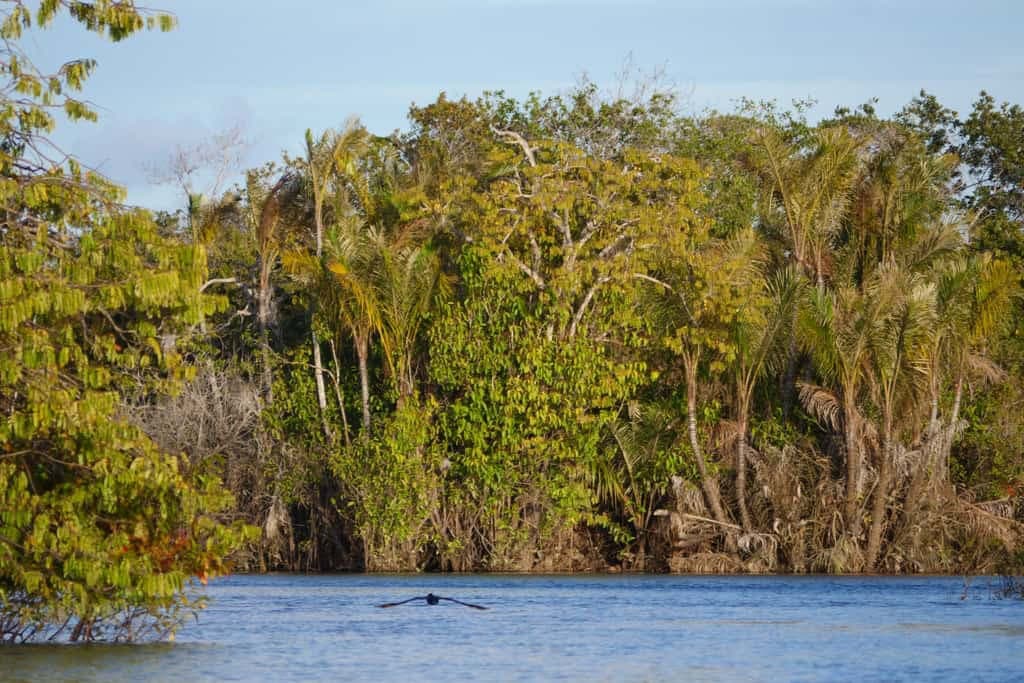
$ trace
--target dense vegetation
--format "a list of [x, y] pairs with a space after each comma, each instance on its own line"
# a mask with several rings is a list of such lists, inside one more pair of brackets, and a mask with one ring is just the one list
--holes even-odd
[[190, 195], [189, 210], [163, 219], [169, 234], [189, 244], [201, 239], [232, 306], [209, 319], [205, 345], [194, 350], [202, 377], [177, 399], [137, 407], [139, 424], [169, 449], [185, 449], [192, 467], [225, 477], [247, 519], [264, 529], [249, 566], [312, 569], [570, 570], [604, 568], [692, 571], [987, 571], [1014, 560], [1020, 532], [1017, 488], [1022, 479], [1020, 301], [1023, 113], [983, 94], [965, 121], [923, 92], [893, 118], [879, 118], [869, 103], [812, 125], [801, 113], [749, 102], [730, 114], [680, 115], [671, 92], [650, 87], [629, 98], [606, 97], [585, 83], [570, 94], [516, 101], [501, 93], [411, 108], [408, 132], [375, 137], [357, 122], [306, 137], [306, 155], [249, 172], [244, 187], [210, 198]]
[[[244, 539], [221, 524], [240, 520], [261, 528], [233, 557], [248, 569], [790, 571], [978, 572], [1004, 569], [1019, 560], [1024, 399], [1020, 285], [1024, 264], [1024, 110], [982, 94], [964, 120], [924, 92], [890, 119], [865, 104], [816, 123], [772, 105], [745, 103], [734, 112], [683, 116], [671, 91], [647, 83], [630, 97], [606, 96], [590, 83], [562, 95], [517, 101], [501, 93], [410, 108], [408, 131], [377, 137], [352, 119], [338, 130], [306, 133], [303, 154], [250, 170], [239, 187], [198, 193], [191, 172], [205, 159], [230, 157], [227, 136], [218, 155], [184, 151], [170, 173], [185, 191], [182, 211], [158, 215], [119, 206], [117, 190], [75, 166], [42, 163], [26, 142], [53, 124], [47, 109], [82, 78], [74, 65], [55, 82], [17, 69], [17, 52], [8, 51], [5, 75], [25, 100], [5, 90], [2, 149], [4, 221], [0, 231], [0, 410], [0, 582], [4, 604], [0, 634], [69, 617], [87, 631], [122, 610], [161, 614], [181, 599], [183, 578], [217, 570], [224, 553]], [[117, 3], [68, 3], [88, 27], [120, 36], [146, 17]], [[4, 29], [10, 47], [23, 19], [16, 1]], [[40, 20], [66, 3], [42, 3]]]
[[18, 48], [18, 38], [35, 22], [44, 27], [65, 9], [84, 26], [117, 40], [146, 27], [170, 28], [170, 17], [142, 13], [121, 3], [41, 2], [34, 13], [18, 1], [5, 3], [1, 26], [3, 93], [0, 108], [0, 523], [0, 643], [42, 638], [129, 640], [167, 634], [200, 602], [183, 589], [192, 576], [203, 580], [224, 570], [225, 556], [248, 535], [241, 526], [226, 527], [216, 515], [231, 508], [230, 497], [214, 477], [187, 473], [176, 456], [159, 450], [143, 431], [124, 417], [125, 406], [166, 394], [194, 374], [177, 341], [219, 305], [201, 292], [206, 262], [200, 246], [162, 237], [149, 212], [122, 206], [123, 191], [54, 152], [47, 142], [58, 108], [73, 119], [95, 117], [87, 105], [73, 97], [93, 66], [89, 61], [68, 62], [54, 75], [40, 73]]

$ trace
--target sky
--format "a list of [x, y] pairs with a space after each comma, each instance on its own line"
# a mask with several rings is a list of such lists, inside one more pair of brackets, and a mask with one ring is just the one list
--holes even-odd
[[998, 100], [1024, 104], [1024, 3], [1020, 0], [414, 0], [286, 0], [147, 0], [144, 4], [175, 13], [179, 24], [172, 33], [146, 33], [114, 45], [65, 21], [27, 37], [26, 47], [41, 66], [53, 68], [73, 58], [91, 57], [99, 63], [83, 94], [99, 109], [100, 123], [59, 124], [55, 139], [65, 150], [129, 189], [128, 201], [158, 209], [179, 209], [183, 200], [171, 187], [154, 185], [146, 169], [165, 165], [176, 147], [190, 147], [233, 126], [241, 126], [247, 143], [243, 164], [250, 167], [281, 158], [282, 150], [299, 153], [305, 130], [337, 127], [354, 114], [378, 135], [405, 127], [409, 105], [433, 102], [443, 90], [451, 99], [499, 89], [519, 98], [533, 91], [554, 94], [570, 89], [583, 76], [610, 88], [628, 60], [642, 73], [660, 69], [681, 94], [686, 111], [729, 110], [737, 98], [774, 99], [786, 105], [795, 98], [815, 98], [817, 116], [878, 97], [878, 112], [890, 115], [923, 89], [963, 114], [984, 88]]

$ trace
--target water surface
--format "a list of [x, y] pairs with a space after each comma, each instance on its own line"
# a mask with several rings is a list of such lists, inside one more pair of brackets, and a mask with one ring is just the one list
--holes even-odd
[[[321, 576], [229, 576], [208, 586], [211, 603], [198, 622], [186, 625], [174, 643], [142, 645], [33, 646], [0, 648], [0, 680], [7, 681], [439, 681], [732, 681], [967, 680], [1004, 681], [1024, 680], [1024, 602], [993, 599], [986, 579], [975, 581], [965, 595], [963, 579], [942, 577], [700, 577], [659, 576], [345, 575]], [[378, 603], [399, 600], [431, 592], [491, 607], [484, 612], [449, 603], [430, 607], [421, 602], [388, 609], [374, 607]]]

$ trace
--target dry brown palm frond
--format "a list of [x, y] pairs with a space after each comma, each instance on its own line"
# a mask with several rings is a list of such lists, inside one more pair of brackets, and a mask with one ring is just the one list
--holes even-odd
[[864, 499], [869, 500], [879, 479], [879, 468], [872, 463], [865, 463], [861, 473], [862, 477], [862, 482], [864, 489]]
[[800, 520], [809, 501], [808, 492], [812, 489], [821, 489], [826, 480], [829, 467], [828, 462], [815, 454], [792, 446], [787, 446], [781, 449], [767, 447], [759, 457], [751, 461], [754, 468], [755, 479], [759, 487], [755, 500], [762, 498], [772, 513], [765, 526], [774, 526], [777, 519], [792, 523]]
[[693, 514], [703, 516], [707, 516], [708, 510], [701, 490], [681, 477], [673, 476], [671, 480], [676, 509], [680, 512]]
[[735, 466], [736, 446], [740, 436], [740, 430], [738, 421], [722, 419], [718, 421], [712, 432], [711, 440], [714, 447], [718, 452], [722, 454], [722, 461], [729, 466]]
[[867, 447], [872, 450], [877, 452], [880, 446], [879, 434], [878, 428], [875, 423], [861, 414], [859, 410], [855, 410], [851, 418], [854, 422], [856, 431], [860, 436]]
[[893, 468], [896, 481], [903, 481], [908, 479], [912, 476], [916, 469], [924, 463], [925, 459], [921, 450], [909, 450], [901, 444], [894, 444], [892, 448]]
[[740, 535], [737, 544], [740, 550], [748, 555], [759, 555], [764, 559], [769, 559], [773, 563], [778, 551], [778, 539], [774, 534], [764, 533], [753, 532]]
[[[1008, 550], [1017, 548], [1024, 534], [1024, 525], [1014, 520], [992, 511], [986, 507], [986, 503], [971, 503], [958, 498], [957, 511], [963, 518], [968, 531], [976, 538], [985, 538], [1000, 541]], [[1003, 512], [996, 505], [997, 512]]]
[[278, 565], [287, 563], [294, 549], [294, 542], [292, 536], [292, 522], [289, 514], [280, 496], [274, 494], [263, 525], [263, 537], [264, 545], [271, 559], [271, 564]]
[[818, 420], [834, 430], [841, 430], [842, 408], [838, 398], [832, 391], [818, 385], [798, 381], [797, 385], [801, 402], [809, 413]]
[[824, 565], [817, 567], [821, 570], [837, 574], [855, 572], [860, 570], [864, 563], [863, 551], [856, 539], [850, 538], [847, 534], [839, 537], [834, 546], [823, 550], [821, 557]]
[[778, 545], [775, 555], [779, 561], [786, 561], [791, 571], [827, 571], [830, 563], [823, 549], [833, 546], [844, 533], [842, 517], [838, 512], [844, 495], [844, 488], [841, 482], [832, 479], [830, 461], [813, 450], [790, 445], [782, 449], [765, 447], [757, 460], [752, 460], [757, 490], [751, 497], [751, 506], [755, 513], [757, 522], [755, 528], [765, 532], [770, 529]]
[[1015, 510], [1015, 501], [1010, 498], [1004, 498], [1002, 499], [980, 502], [973, 504], [977, 507], [998, 517], [1006, 519], [1013, 519]]
[[736, 558], [724, 553], [702, 552], [686, 556], [677, 555], [670, 558], [668, 564], [670, 569], [673, 573], [692, 574], [730, 574], [742, 572], [744, 568], [743, 564]]
[[681, 515], [677, 512], [662, 509], [654, 512], [652, 516], [667, 520], [665, 533], [671, 546], [677, 551], [684, 551], [696, 547], [705, 546], [719, 536], [719, 531], [712, 525], [697, 520], [691, 515]]
[[969, 370], [973, 376], [978, 378], [985, 384], [996, 384], [1005, 380], [1007, 376], [1006, 371], [1000, 367], [993, 361], [979, 354], [968, 353], [966, 357], [967, 365]]

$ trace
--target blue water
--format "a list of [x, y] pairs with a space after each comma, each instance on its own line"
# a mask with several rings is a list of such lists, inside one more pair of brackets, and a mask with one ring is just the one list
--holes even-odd
[[[197, 622], [185, 626], [174, 643], [140, 645], [34, 646], [0, 648], [0, 681], [472, 681], [967, 681], [1024, 681], [1024, 601], [993, 599], [987, 580], [975, 580], [965, 594], [962, 578], [583, 576], [532, 577], [497, 575], [313, 575], [230, 576], [208, 586], [211, 604]], [[385, 610], [374, 605], [429, 592], [491, 607], [483, 612], [448, 603], [430, 607], [421, 602]]]

